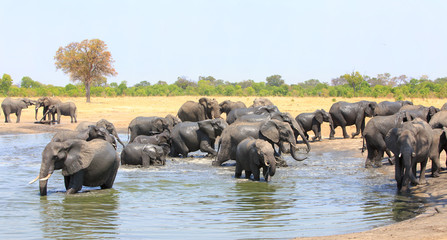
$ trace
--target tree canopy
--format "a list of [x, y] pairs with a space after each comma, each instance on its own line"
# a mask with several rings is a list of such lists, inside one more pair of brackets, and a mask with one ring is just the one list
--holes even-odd
[[73, 82], [79, 81], [83, 83], [85, 87], [87, 102], [90, 102], [90, 91], [91, 87], [94, 83], [103, 81], [105, 76], [115, 76], [117, 73], [112, 65], [114, 61], [112, 58], [111, 54], [107, 49], [107, 45], [102, 40], [96, 39], [84, 40], [80, 43], [76, 42], [71, 43], [64, 47], [59, 48], [56, 53], [55, 60], [56, 69], [61, 69], [65, 74], [69, 74], [70, 78]]

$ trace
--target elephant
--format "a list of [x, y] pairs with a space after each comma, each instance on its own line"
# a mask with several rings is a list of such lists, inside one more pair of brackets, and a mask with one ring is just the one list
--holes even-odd
[[127, 144], [124, 148], [121, 153], [121, 165], [141, 165], [144, 167], [148, 167], [151, 165], [160, 166], [165, 165], [166, 161], [166, 155], [162, 147], [156, 145], [150, 144], [144, 144], [134, 142]]
[[171, 135], [169, 131], [165, 130], [165, 131], [159, 134], [154, 135], [150, 136], [142, 135], [137, 136], [134, 140], [133, 143], [147, 144], [151, 144], [160, 146], [162, 147], [165, 154], [166, 155], [170, 152], [171, 140]]
[[209, 119], [197, 122], [182, 122], [175, 126], [171, 134], [172, 143], [171, 146], [170, 156], [177, 157], [180, 153], [183, 157], [187, 157], [188, 153], [199, 150], [203, 152], [207, 152], [209, 155], [214, 156], [218, 155], [214, 148], [215, 141], [217, 137], [221, 135], [224, 129], [228, 126], [226, 122], [222, 119]]
[[74, 102], [65, 102], [55, 105], [50, 105], [46, 114], [52, 114], [54, 117], [54, 113], [57, 113], [57, 123], [60, 124], [60, 120], [62, 115], [65, 116], [70, 116], [71, 120], [71, 123], [77, 123], [77, 108]]
[[81, 131], [73, 130], [75, 131], [70, 130], [58, 132], [54, 135], [51, 141], [54, 142], [62, 142], [71, 139], [78, 139], [88, 141], [90, 141], [94, 139], [101, 139], [106, 141], [110, 143], [116, 150], [116, 143], [115, 138], [109, 135], [109, 134], [106, 130], [106, 129], [98, 127], [94, 125], [90, 125], [84, 130], [79, 130]]
[[226, 113], [227, 117], [232, 110], [242, 108], [247, 108], [245, 104], [244, 103], [240, 101], [234, 102], [230, 100], [225, 100], [219, 104], [221, 113]]
[[[231, 159], [236, 160], [236, 153], [237, 145], [243, 140], [248, 137], [252, 137], [256, 139], [260, 139], [268, 141], [272, 146], [275, 144], [279, 145], [287, 143], [290, 145], [290, 151], [293, 158], [298, 161], [302, 161], [306, 159], [299, 157], [296, 153], [297, 148], [296, 145], [296, 139], [292, 129], [288, 123], [276, 120], [270, 120], [262, 122], [241, 122], [230, 125], [222, 132], [219, 149], [216, 160], [211, 163], [215, 166], [219, 166], [226, 161]], [[280, 154], [275, 153], [277, 157]]]
[[342, 101], [333, 104], [331, 107], [329, 112], [332, 118], [334, 125], [332, 130], [331, 128], [330, 139], [333, 139], [335, 134], [335, 128], [341, 126], [343, 133], [343, 138], [350, 138], [346, 130], [346, 126], [355, 125], [356, 127], [356, 132], [351, 134], [353, 138], [363, 132], [365, 125], [365, 117], [373, 117], [375, 114], [375, 110], [378, 105], [376, 102], [366, 101], [361, 101], [353, 103], [349, 103]]
[[265, 106], [274, 106], [274, 105], [269, 99], [265, 98], [255, 98], [252, 105], [248, 108], [256, 107]]
[[260, 168], [264, 169], [263, 170], [263, 174], [265, 181], [269, 181], [271, 177], [275, 175], [276, 169], [276, 159], [274, 155], [274, 150], [272, 146], [269, 142], [260, 139], [256, 139], [249, 137], [240, 142], [237, 146], [236, 153], [236, 158], [235, 177], [240, 179], [243, 169], [245, 172], [245, 176], [248, 180], [252, 174], [255, 181], [260, 181]]
[[218, 100], [201, 97], [198, 102], [188, 101], [183, 104], [178, 111], [177, 115], [183, 122], [186, 121], [196, 122], [208, 119], [220, 118], [220, 107], [217, 101]]
[[125, 146], [123, 142], [121, 141], [119, 137], [116, 129], [114, 125], [110, 122], [105, 119], [100, 119], [100, 120], [95, 123], [96, 122], [90, 122], [84, 121], [79, 123], [76, 128], [75, 130], [77, 131], [81, 131], [87, 129], [89, 125], [94, 125], [99, 128], [103, 128], [107, 130], [109, 134], [116, 138], [116, 139], [123, 147]]
[[[385, 138], [388, 132], [393, 128], [397, 128], [401, 127], [404, 121], [407, 121], [403, 112], [399, 112], [395, 114], [387, 116], [378, 116], [374, 117], [368, 121], [363, 132], [363, 141], [366, 142], [366, 147], [368, 154], [365, 163], [365, 168], [376, 167], [381, 167], [384, 154], [386, 152], [389, 158], [391, 158], [391, 154], [386, 145]], [[362, 151], [363, 152], [365, 148], [363, 146]]]
[[[433, 154], [432, 163], [432, 175], [433, 177], [437, 177], [441, 176], [439, 175], [441, 170], [440, 165], [440, 153], [444, 150], [447, 154], [447, 127], [442, 127], [444, 128], [436, 128], [432, 130], [433, 132], [433, 145], [438, 147], [438, 155]], [[446, 167], [447, 165], [447, 158], [446, 160]]]
[[398, 112], [403, 106], [410, 105], [410, 106], [414, 104], [410, 101], [399, 101], [393, 102], [387, 101], [383, 101], [379, 103], [377, 109], [375, 109], [375, 116], [385, 116], [392, 115]]
[[433, 128], [440, 128], [447, 127], [447, 111], [440, 111], [436, 113], [430, 118], [429, 125]]
[[268, 115], [273, 112], [279, 112], [279, 110], [276, 106], [270, 105], [272, 106], [264, 106], [245, 108], [241, 108], [235, 109], [229, 112], [226, 119], [227, 123], [230, 124], [234, 123], [237, 119], [245, 115], [252, 114], [262, 115], [264, 114]]
[[19, 123], [21, 115], [22, 109], [26, 109], [27, 107], [31, 105], [36, 104], [36, 102], [27, 98], [25, 98], [13, 99], [8, 97], [3, 100], [3, 101], [1, 105], [5, 118], [5, 123], [11, 123], [10, 114], [15, 113], [17, 117], [16, 123]]
[[403, 107], [402, 107], [400, 111], [405, 112], [406, 116], [409, 120], [414, 120], [412, 119], [420, 118], [428, 123], [435, 114], [440, 111], [440, 110], [433, 106], [427, 107], [420, 105], [416, 106], [408, 105]]
[[312, 113], [302, 113], [296, 116], [295, 120], [302, 128], [307, 139], [309, 138], [307, 132], [311, 130], [314, 132], [314, 136], [311, 141], [317, 141], [315, 140], [321, 141], [321, 124], [324, 122], [329, 122], [330, 127], [332, 132], [333, 130], [333, 123], [331, 115], [323, 109], [319, 109]]
[[37, 178], [29, 183], [39, 180], [39, 187], [41, 196], [47, 195], [47, 186], [48, 180], [55, 170], [62, 169], [62, 173], [65, 182], [66, 194], [74, 194], [81, 190], [82, 186], [95, 187], [99, 186], [103, 189], [112, 188], [120, 164], [119, 157], [111, 144], [101, 139], [96, 139], [88, 142], [83, 140], [73, 139], [62, 142], [52, 142], [48, 143], [42, 153], [42, 160], [39, 174]]
[[177, 118], [170, 114], [165, 117], [166, 118], [153, 116], [154, 117], [137, 117], [131, 121], [128, 128], [128, 132], [130, 132], [130, 136], [129, 143], [133, 142], [135, 138], [139, 135], [145, 135], [149, 136], [161, 133], [166, 130], [170, 131], [181, 121]]
[[441, 107], [441, 111], [446, 111], [447, 109], [447, 103], [446, 103]]
[[[48, 108], [52, 105], [56, 105], [60, 103], [62, 103], [60, 99], [56, 98], [44, 97], [42, 97], [38, 99], [36, 104], [35, 107], [35, 118], [37, 121], [37, 117], [38, 109], [41, 107], [43, 107], [43, 120], [47, 120], [46, 119]], [[52, 113], [52, 118], [53, 119], [49, 118], [50, 121], [55, 121], [55, 113]]]
[[[438, 154], [439, 156], [438, 147], [433, 142], [433, 131], [429, 124], [420, 118], [417, 118], [409, 122], [404, 122], [400, 128], [392, 128], [387, 134], [385, 140], [387, 148], [396, 156], [395, 163], [395, 179], [397, 183], [397, 187], [398, 191], [407, 191], [409, 182], [417, 186], [420, 182], [425, 183], [425, 172], [428, 159], [429, 158], [435, 161]], [[421, 166], [419, 181], [416, 177], [416, 167], [419, 162]], [[435, 168], [440, 170], [440, 165]], [[435, 164], [439, 164], [439, 162], [435, 162]]]

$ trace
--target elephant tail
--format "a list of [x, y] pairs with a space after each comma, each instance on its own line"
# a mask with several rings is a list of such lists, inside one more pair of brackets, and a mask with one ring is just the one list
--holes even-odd
[[365, 145], [365, 136], [362, 136], [362, 145], [361, 152], [363, 156], [363, 152], [364, 153], [366, 148]]

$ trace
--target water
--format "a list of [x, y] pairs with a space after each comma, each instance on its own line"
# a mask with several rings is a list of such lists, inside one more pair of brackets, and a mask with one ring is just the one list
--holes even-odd
[[290, 166], [286, 168], [278, 168], [276, 174], [269, 183], [234, 178], [234, 166], [212, 167], [210, 159], [198, 156], [193, 158], [168, 160], [166, 166], [146, 168], [121, 166], [118, 173], [113, 189], [83, 188], [82, 193], [66, 197], [61, 173], [57, 170], [48, 182], [48, 196], [39, 196], [38, 184], [27, 185], [29, 181], [37, 176], [40, 166], [42, 151], [51, 138], [50, 134], [0, 136], [0, 235], [4, 239], [165, 239], [282, 239], [304, 236], [315, 236], [347, 233], [366, 230], [414, 217], [423, 210], [424, 204], [418, 199], [397, 195], [395, 181], [373, 169], [363, 169], [364, 160], [349, 151], [324, 151], [312, 150], [307, 161], [297, 162], [288, 156], [284, 157]]

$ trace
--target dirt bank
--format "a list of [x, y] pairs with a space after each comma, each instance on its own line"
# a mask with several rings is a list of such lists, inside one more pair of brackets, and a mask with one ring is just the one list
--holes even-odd
[[[425, 198], [429, 206], [425, 213], [413, 219], [363, 232], [332, 236], [302, 239], [379, 239], [383, 240], [394, 239], [447, 239], [447, 186], [447, 174], [445, 170], [439, 178], [431, 178], [427, 171], [427, 184], [411, 187], [412, 194]], [[103, 118], [113, 123], [120, 133], [127, 133], [127, 127], [131, 120], [138, 116], [164, 116], [176, 113], [181, 104], [188, 100], [198, 101], [199, 97], [153, 97], [137, 98], [126, 97], [122, 98], [92, 98], [92, 103], [85, 103], [85, 98], [61, 98], [62, 101], [74, 101], [78, 108], [78, 122], [85, 121], [95, 122]], [[0, 123], [0, 134], [20, 134], [50, 132], [55, 132], [75, 128], [77, 124], [69, 124], [69, 117], [62, 117], [62, 123], [57, 125], [34, 124], [34, 111], [31, 107], [22, 111], [21, 123], [4, 123]], [[289, 112], [294, 116], [303, 112], [312, 112], [323, 107], [327, 112], [334, 101], [342, 101], [355, 102], [363, 99], [304, 98], [303, 98], [277, 97], [269, 99], [278, 106], [281, 111]], [[359, 148], [361, 144], [361, 139], [341, 139], [341, 128], [336, 128], [336, 140], [330, 141], [327, 138], [329, 134], [329, 127], [325, 123], [322, 127], [322, 134], [325, 139], [321, 142], [310, 144], [316, 148], [323, 146], [335, 149], [340, 148]], [[441, 107], [445, 100], [435, 99], [410, 99], [416, 104]], [[216, 97], [219, 102], [224, 100], [243, 101], [248, 107], [255, 97]], [[377, 170], [382, 171], [392, 179], [394, 178], [394, 171], [393, 166], [386, 166]], [[369, 99], [378, 102], [386, 100], [394, 101], [392, 99]], [[354, 128], [350, 127], [347, 132], [354, 132]], [[15, 116], [11, 114], [11, 119], [15, 122]], [[444, 153], [440, 159], [445, 159]]]

